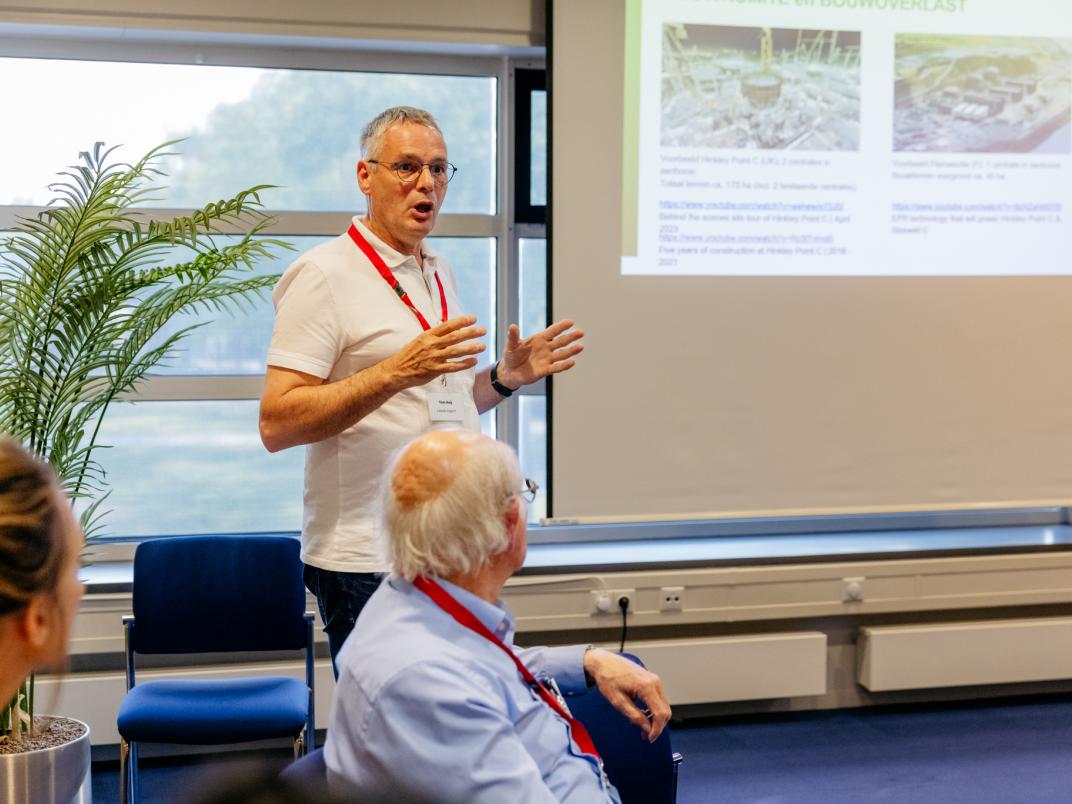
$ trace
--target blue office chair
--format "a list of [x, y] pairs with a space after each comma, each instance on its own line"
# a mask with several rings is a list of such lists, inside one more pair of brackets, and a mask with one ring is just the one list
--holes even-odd
[[[669, 729], [665, 729], [654, 743], [648, 743], [629, 720], [614, 708], [596, 688], [592, 687], [585, 691], [567, 696], [567, 702], [572, 714], [585, 726], [602, 758], [607, 775], [618, 791], [623, 804], [672, 804], [676, 803], [678, 767], [684, 758], [672, 750]], [[642, 662], [635, 656], [626, 653], [621, 655], [643, 666]]]
[[[314, 735], [313, 613], [307, 612], [298, 541], [283, 536], [192, 536], [156, 539], [139, 544], [134, 559], [133, 616], [124, 616], [128, 691], [117, 718], [120, 743], [120, 800], [124, 804], [137, 797], [137, 743], [148, 742], [212, 745], [281, 737], [293, 739], [295, 758], [307, 752]], [[277, 651], [305, 650], [306, 680], [275, 676], [217, 680], [161, 680], [135, 684], [135, 654]]]

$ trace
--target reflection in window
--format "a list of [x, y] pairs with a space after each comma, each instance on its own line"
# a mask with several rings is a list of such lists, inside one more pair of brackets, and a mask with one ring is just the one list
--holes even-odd
[[[97, 141], [123, 146], [120, 155], [130, 161], [165, 141], [186, 138], [170, 148], [181, 155], [166, 162], [169, 177], [154, 206], [194, 207], [258, 184], [279, 185], [263, 193], [265, 207], [280, 210], [355, 210], [365, 205], [354, 180], [361, 128], [379, 112], [400, 102], [429, 109], [439, 122], [459, 173], [452, 180], [444, 209], [446, 213], [495, 214], [496, 78], [254, 68], [37, 59], [0, 58], [0, 79], [8, 109], [18, 109], [26, 119], [49, 119], [62, 108], [64, 125], [0, 127], [0, 204], [42, 205], [50, 199], [47, 189], [57, 173]], [[100, 102], [99, 96], [84, 88], [119, 86], [139, 103], [124, 107]]]

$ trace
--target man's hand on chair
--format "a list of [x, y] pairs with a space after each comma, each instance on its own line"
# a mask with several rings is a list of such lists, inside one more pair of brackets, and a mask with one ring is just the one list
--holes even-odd
[[[584, 669], [606, 699], [635, 725], [650, 742], [654, 742], [670, 719], [671, 710], [659, 677], [641, 666], [621, 656], [602, 649], [593, 648], [587, 651], [584, 657]], [[637, 706], [639, 701], [647, 708], [646, 712]]]

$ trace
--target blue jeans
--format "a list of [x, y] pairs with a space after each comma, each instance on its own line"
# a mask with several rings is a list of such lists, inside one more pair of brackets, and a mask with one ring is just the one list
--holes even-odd
[[303, 571], [303, 578], [306, 588], [316, 596], [320, 613], [328, 639], [335, 677], [339, 678], [335, 658], [352, 630], [361, 611], [381, 582], [383, 573], [352, 573], [327, 570], [305, 564]]

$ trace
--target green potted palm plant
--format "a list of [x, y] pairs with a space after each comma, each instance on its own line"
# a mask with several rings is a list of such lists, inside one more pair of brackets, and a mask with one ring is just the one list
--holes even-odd
[[[154, 202], [168, 143], [153, 150], [133, 165], [119, 161], [99, 142], [50, 187], [54, 200], [34, 218], [20, 219], [13, 231], [0, 238], [0, 432], [16, 438], [51, 464], [68, 496], [79, 507], [83, 528], [90, 538], [98, 531], [108, 484], [102, 467], [95, 457], [101, 425], [111, 405], [131, 392], [174, 351], [196, 325], [164, 329], [177, 315], [197, 311], [226, 311], [270, 287], [279, 277], [252, 273], [254, 263], [287, 243], [263, 236], [272, 221], [262, 210], [260, 194], [267, 186], [256, 186], [177, 218], [156, 219], [138, 211]], [[34, 682], [30, 677], [12, 702], [0, 702], [0, 801], [25, 799], [71, 801], [89, 775], [89, 728], [35, 715]]]

